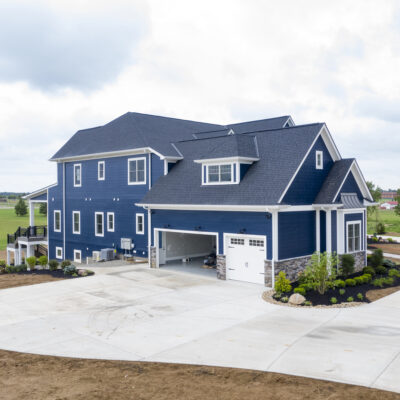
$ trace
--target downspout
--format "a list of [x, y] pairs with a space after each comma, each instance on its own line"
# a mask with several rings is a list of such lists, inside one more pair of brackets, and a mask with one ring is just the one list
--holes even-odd
[[65, 212], [65, 207], [66, 203], [65, 198], [66, 185], [65, 178], [65, 162], [63, 162], [63, 228], [63, 259], [66, 259], [66, 234], [65, 223], [66, 219]]

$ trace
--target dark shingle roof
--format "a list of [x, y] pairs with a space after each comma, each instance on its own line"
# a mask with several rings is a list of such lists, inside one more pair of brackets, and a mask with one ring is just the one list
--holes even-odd
[[283, 116], [274, 118], [245, 122], [227, 125], [228, 128], [232, 128], [235, 133], [242, 133], [258, 131], [271, 130], [283, 128], [284, 124], [287, 122], [290, 117], [288, 114], [287, 116]]
[[[237, 135], [221, 138], [214, 138], [176, 143], [177, 147], [184, 157], [168, 174], [160, 178], [140, 202], [142, 204], [181, 204], [212, 205], [216, 204], [225, 205], [268, 205], [277, 204], [280, 197], [323, 125], [319, 123], [282, 129], [259, 132], [249, 135]], [[201, 165], [193, 161], [206, 155], [218, 140], [221, 147], [234, 138], [255, 136], [260, 156], [260, 160], [253, 163], [239, 184], [225, 185], [201, 185]]]
[[314, 204], [329, 204], [333, 202], [335, 197], [349, 170], [354, 161], [354, 157], [350, 159], [342, 159], [335, 162], [327, 176], [323, 184], [321, 189], [314, 202]]

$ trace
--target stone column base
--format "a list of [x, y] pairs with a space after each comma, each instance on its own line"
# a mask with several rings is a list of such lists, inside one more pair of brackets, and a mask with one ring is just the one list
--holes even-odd
[[[366, 252], [365, 250], [354, 253], [350, 253], [353, 255], [355, 261], [354, 266], [354, 271], [357, 272], [361, 271], [366, 265]], [[341, 261], [339, 261], [339, 266], [340, 268]]]
[[157, 268], [157, 251], [156, 247], [152, 246], [150, 249], [149, 260], [150, 268]]
[[226, 256], [224, 255], [217, 255], [217, 278], [222, 280], [226, 280]]

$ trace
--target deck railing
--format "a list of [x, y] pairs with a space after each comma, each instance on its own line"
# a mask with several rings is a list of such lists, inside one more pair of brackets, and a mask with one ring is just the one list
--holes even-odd
[[43, 239], [47, 237], [47, 226], [30, 226], [27, 228], [19, 227], [15, 233], [13, 234], [7, 234], [7, 244], [11, 244], [15, 243], [18, 238], [21, 237], [32, 238]]

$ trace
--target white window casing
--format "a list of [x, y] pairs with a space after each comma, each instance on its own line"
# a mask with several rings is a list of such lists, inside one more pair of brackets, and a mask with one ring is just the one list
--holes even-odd
[[144, 234], [145, 228], [144, 223], [145, 225], [144, 214], [142, 213], [137, 213], [136, 216], [136, 234]]
[[63, 259], [63, 248], [61, 247], [55, 247], [55, 255], [56, 259]]
[[318, 169], [322, 170], [323, 168], [323, 151], [316, 151], [315, 155], [316, 157], [316, 161], [315, 159], [316, 165], [316, 169]]
[[105, 179], [105, 161], [99, 161], [98, 164], [98, 180], [100, 181], [104, 181]]
[[74, 164], [73, 167], [73, 177], [74, 187], [81, 187], [82, 185], [82, 165], [80, 164]]
[[128, 159], [128, 185], [131, 185], [146, 184], [146, 157], [140, 157], [138, 158], [132, 158]]
[[362, 237], [361, 225], [361, 221], [348, 221], [346, 224], [346, 236], [347, 240], [346, 245], [346, 252], [349, 253], [357, 252], [362, 250], [362, 243], [361, 239]]
[[74, 262], [81, 263], [82, 261], [82, 259], [81, 250], [75, 250], [75, 248], [73, 252], [74, 256]]
[[81, 232], [81, 224], [80, 211], [73, 211], [72, 214], [72, 230], [73, 234], [80, 234]]
[[114, 212], [107, 212], [107, 231], [110, 232], [115, 232], [115, 216]]
[[61, 232], [61, 211], [59, 210], [54, 210], [54, 232]]
[[95, 236], [102, 237], [104, 237], [104, 213], [102, 212], [95, 212]]
[[[217, 185], [232, 184], [239, 183], [238, 177], [240, 173], [240, 163], [219, 163], [217, 164], [202, 164], [202, 185]], [[236, 167], [236, 180], [235, 177], [234, 170]]]

